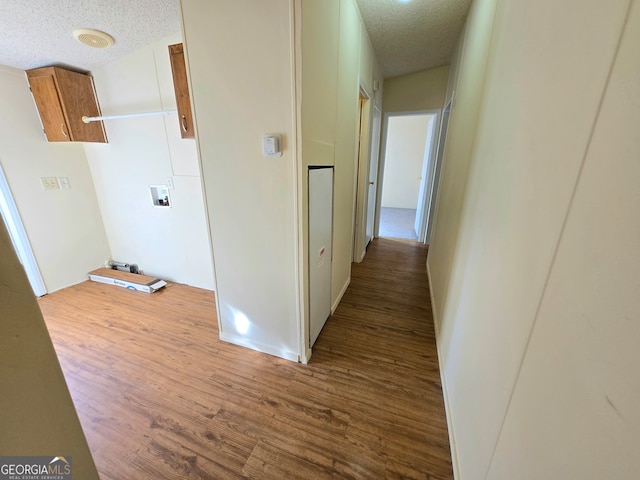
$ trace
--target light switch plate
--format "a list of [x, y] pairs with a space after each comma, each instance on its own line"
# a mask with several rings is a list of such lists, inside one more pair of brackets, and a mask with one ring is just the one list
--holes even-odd
[[60, 189], [64, 190], [68, 190], [71, 188], [70, 183], [68, 177], [58, 177], [57, 179]]
[[60, 188], [57, 177], [40, 177], [40, 181], [41, 183], [42, 189], [46, 191], [51, 190], [55, 190]]

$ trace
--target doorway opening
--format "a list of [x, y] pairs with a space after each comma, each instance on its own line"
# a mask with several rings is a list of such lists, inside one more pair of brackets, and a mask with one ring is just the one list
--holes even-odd
[[429, 111], [404, 114], [387, 114], [386, 119], [386, 129], [382, 172], [382, 186], [380, 202], [378, 236], [411, 240], [426, 243], [428, 221], [435, 171], [435, 140], [439, 118], [438, 111]]
[[15, 203], [1, 165], [0, 166], [0, 215], [6, 227], [18, 257], [24, 268], [33, 291], [36, 296], [40, 297], [47, 293], [46, 288], [38, 267]]

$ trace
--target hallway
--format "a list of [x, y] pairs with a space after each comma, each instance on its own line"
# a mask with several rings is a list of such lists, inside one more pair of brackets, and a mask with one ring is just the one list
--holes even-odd
[[88, 281], [41, 298], [39, 302], [102, 480], [187, 478], [196, 479], [254, 478], [258, 479], [393, 478], [451, 479], [452, 471], [425, 269], [426, 247], [411, 243], [379, 238], [371, 244], [364, 262], [353, 265], [352, 282], [334, 316], [328, 321], [317, 342], [309, 365], [297, 364], [220, 341], [213, 313], [215, 309], [212, 292], [176, 284], [151, 295]]

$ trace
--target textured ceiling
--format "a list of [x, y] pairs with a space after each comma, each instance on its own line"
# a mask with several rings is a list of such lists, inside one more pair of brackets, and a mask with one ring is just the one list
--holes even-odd
[[[179, 0], [0, 0], [0, 64], [25, 70], [50, 65], [63, 65], [82, 70], [89, 70], [112, 61], [165, 36], [180, 31]], [[116, 39], [114, 46], [106, 49], [91, 48], [78, 43], [71, 34], [76, 28], [92, 28], [107, 32]]]
[[412, 0], [405, 2], [398, 0], [357, 0], [365, 24], [383, 71], [383, 77], [388, 78], [444, 65], [450, 63], [451, 55], [469, 9], [472, 0]]
[[[60, 65], [88, 71], [108, 63], [150, 43], [180, 30], [178, 0], [0, 0], [0, 64], [25, 70], [50, 65]], [[397, 0], [356, 0], [386, 78], [440, 66], [449, 63], [451, 54], [472, 0], [412, 0], [408, 2]], [[89, 48], [77, 42], [71, 32], [78, 28], [93, 28], [107, 32], [115, 38], [115, 45], [106, 49]]]

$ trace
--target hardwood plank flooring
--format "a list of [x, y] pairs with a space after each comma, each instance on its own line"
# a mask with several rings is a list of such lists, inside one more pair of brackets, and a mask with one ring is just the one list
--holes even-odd
[[93, 282], [86, 282], [40, 298], [40, 304], [102, 480], [163, 479], [321, 479], [325, 478], [446, 480], [453, 477], [425, 267], [426, 247], [416, 244], [379, 238], [370, 245], [364, 263], [353, 265], [352, 281], [338, 309], [328, 321], [317, 342], [309, 365], [298, 364], [219, 341], [213, 292], [174, 284], [151, 295]]

